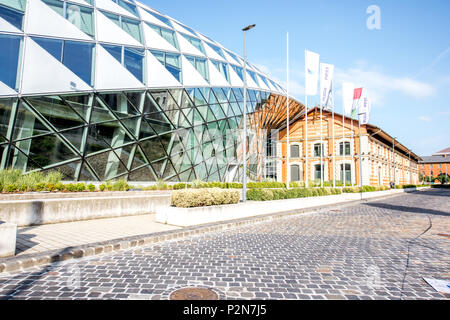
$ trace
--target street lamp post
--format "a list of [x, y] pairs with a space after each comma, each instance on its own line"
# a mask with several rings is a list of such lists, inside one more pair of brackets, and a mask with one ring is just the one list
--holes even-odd
[[257, 25], [253, 24], [246, 27], [241, 30], [244, 32], [244, 90], [243, 125], [244, 132], [243, 143], [243, 185], [242, 198], [242, 202], [246, 202], [247, 177], [247, 76], [246, 67], [247, 63], [246, 42], [246, 32], [252, 29]]

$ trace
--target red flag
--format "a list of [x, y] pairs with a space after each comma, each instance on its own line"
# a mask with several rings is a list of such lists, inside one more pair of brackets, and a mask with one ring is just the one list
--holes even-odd
[[359, 100], [361, 97], [362, 92], [362, 88], [356, 88], [354, 91], [354, 95], [353, 100]]

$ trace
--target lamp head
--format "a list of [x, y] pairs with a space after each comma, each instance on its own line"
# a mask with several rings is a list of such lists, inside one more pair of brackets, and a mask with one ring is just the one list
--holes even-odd
[[242, 31], [248, 31], [252, 29], [257, 25], [255, 24], [251, 25], [250, 25], [242, 29]]

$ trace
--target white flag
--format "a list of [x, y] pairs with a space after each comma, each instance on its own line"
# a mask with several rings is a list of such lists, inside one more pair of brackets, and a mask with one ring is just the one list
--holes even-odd
[[359, 115], [359, 120], [362, 125], [369, 123], [371, 107], [371, 102], [366, 88], [364, 88], [363, 91], [360, 103], [360, 108], [359, 112], [360, 116]]
[[353, 100], [354, 94], [354, 90], [355, 86], [354, 83], [346, 82], [345, 81], [342, 85], [343, 108], [344, 115], [350, 115], [352, 111]]
[[330, 110], [332, 106], [331, 107], [332, 99], [332, 84], [334, 72], [334, 65], [324, 63], [320, 63], [320, 104], [322, 108]]
[[317, 90], [319, 77], [319, 61], [320, 57], [319, 54], [306, 50], [305, 53], [305, 95], [309, 96], [317, 94]]

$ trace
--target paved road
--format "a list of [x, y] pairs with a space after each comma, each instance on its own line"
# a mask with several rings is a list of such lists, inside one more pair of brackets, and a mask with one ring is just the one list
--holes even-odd
[[439, 234], [450, 234], [450, 191], [430, 190], [352, 206], [339, 207], [335, 210], [326, 210], [201, 236], [187, 238], [101, 256], [93, 257], [11, 275], [0, 276], [0, 298], [7, 299], [167, 299], [174, 290], [186, 287], [200, 287], [213, 289], [221, 299], [447, 299], [423, 281], [422, 277], [450, 280], [450, 238]]

